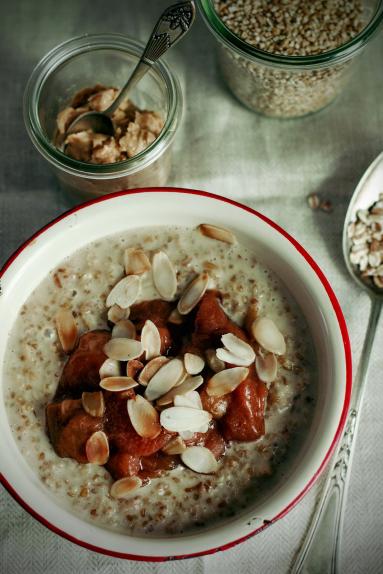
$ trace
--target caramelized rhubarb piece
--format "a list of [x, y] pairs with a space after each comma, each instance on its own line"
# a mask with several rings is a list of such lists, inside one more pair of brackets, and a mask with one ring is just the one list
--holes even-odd
[[60, 432], [61, 434], [62, 429], [73, 416], [77, 413], [83, 411], [82, 403], [81, 399], [74, 400], [70, 399], [65, 399], [65, 400], [48, 404], [46, 408], [46, 425], [49, 437], [54, 448], [56, 451], [56, 444], [58, 443]]
[[179, 464], [179, 457], [176, 455], [169, 455], [161, 452], [157, 452], [149, 456], [143, 456], [141, 460], [141, 467], [142, 469], [139, 473], [140, 478], [144, 479], [149, 478], [159, 477], [167, 471], [176, 468]]
[[135, 476], [138, 474], [141, 467], [140, 462], [140, 457], [126, 453], [122, 453], [118, 452], [110, 457], [106, 465], [107, 469], [115, 480], [126, 477]]
[[195, 433], [192, 438], [184, 441], [187, 447], [194, 446], [204, 446], [212, 452], [216, 459], [218, 459], [224, 454], [225, 450], [225, 440], [214, 425], [213, 427], [209, 429], [207, 433]]
[[206, 434], [207, 435], [205, 440], [204, 445], [207, 448], [212, 452], [216, 459], [219, 459], [224, 454], [226, 446], [225, 441], [221, 434], [215, 428], [211, 428]]
[[141, 330], [147, 319], [151, 320], [157, 327], [165, 326], [172, 309], [172, 305], [169, 303], [160, 299], [145, 301], [132, 305], [130, 312], [130, 319], [135, 323], [138, 330]]
[[140, 371], [144, 368], [144, 364], [138, 360], [136, 359], [131, 359], [127, 364], [127, 368], [126, 372], [128, 377], [136, 378], [136, 377]]
[[170, 332], [168, 328], [164, 326], [163, 327], [159, 326], [158, 329], [160, 335], [161, 341], [160, 354], [164, 356], [166, 356], [171, 351], [172, 345], [172, 337]]
[[70, 401], [72, 405], [68, 405], [68, 399], [59, 403], [48, 404], [46, 413], [47, 417], [47, 426], [50, 439], [56, 453], [61, 457], [67, 457], [75, 459], [80, 463], [87, 463], [88, 459], [86, 453], [86, 444], [91, 435], [97, 431], [102, 430], [103, 426], [103, 420], [99, 417], [94, 417], [86, 413], [81, 406], [81, 401]]
[[215, 396], [209, 396], [206, 391], [206, 389], [203, 389], [200, 394], [201, 399], [202, 403], [203, 409], [211, 413], [214, 419], [220, 419], [226, 414], [231, 398], [231, 394], [229, 394], [217, 397]]
[[112, 451], [117, 451], [138, 456], [145, 456], [153, 454], [162, 448], [170, 441], [175, 434], [162, 430], [158, 436], [152, 439], [140, 437], [134, 429], [129, 417], [127, 410], [127, 401], [117, 397], [108, 396], [106, 402], [106, 412], [105, 431], [108, 437]]
[[228, 333], [231, 333], [241, 339], [247, 341], [246, 333], [237, 325], [229, 319], [220, 305], [219, 300], [215, 291], [208, 291], [203, 297], [198, 307], [195, 319], [195, 329], [192, 338], [192, 343], [199, 349], [205, 349], [212, 347], [216, 348], [221, 346], [221, 336]]
[[252, 441], [261, 437], [265, 432], [264, 414], [267, 395], [267, 386], [257, 378], [252, 367], [249, 375], [231, 394], [231, 399], [226, 414], [222, 420], [223, 426], [223, 434], [226, 440], [247, 441]]
[[99, 369], [107, 358], [102, 347], [110, 340], [110, 332], [101, 330], [95, 330], [85, 333], [80, 337], [78, 346], [70, 356], [64, 367], [56, 393], [55, 398], [60, 397], [65, 394], [81, 397], [82, 392], [99, 391], [99, 386], [100, 376]]

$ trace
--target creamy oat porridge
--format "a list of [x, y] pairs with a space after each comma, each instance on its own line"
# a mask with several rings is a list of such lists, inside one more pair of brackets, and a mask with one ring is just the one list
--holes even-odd
[[84, 519], [110, 529], [138, 535], [180, 534], [206, 526], [240, 512], [270, 487], [297, 451], [299, 439], [308, 432], [316, 393], [316, 362], [308, 328], [298, 306], [280, 280], [258, 260], [258, 254], [243, 248], [229, 232], [205, 225], [195, 229], [178, 227], [143, 229], [117, 236], [109, 236], [78, 251], [52, 271], [26, 301], [9, 337], [7, 362], [5, 366], [5, 398], [10, 425], [23, 456], [60, 503]]

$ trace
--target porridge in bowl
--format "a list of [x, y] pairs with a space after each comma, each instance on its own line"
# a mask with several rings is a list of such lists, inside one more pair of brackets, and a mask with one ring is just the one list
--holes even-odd
[[49, 274], [25, 303], [10, 335], [5, 373], [6, 406], [11, 427], [24, 458], [61, 504], [86, 520], [117, 531], [140, 535], [181, 534], [205, 527], [241, 512], [285, 472], [284, 465], [298, 452], [299, 438], [308, 433], [316, 394], [316, 361], [310, 334], [301, 311], [281, 281], [258, 259], [258, 255], [241, 246], [230, 231], [202, 224], [197, 228], [157, 227], [104, 238], [74, 253]]

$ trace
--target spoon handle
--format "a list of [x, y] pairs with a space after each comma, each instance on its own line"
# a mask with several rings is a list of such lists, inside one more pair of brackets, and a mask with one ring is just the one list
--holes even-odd
[[137, 65], [127, 82], [121, 90], [119, 95], [108, 109], [104, 113], [110, 117], [119, 106], [126, 98], [131, 89], [137, 84], [150, 68], [163, 54], [180, 40], [189, 30], [195, 18], [195, 6], [194, 1], [184, 1], [173, 5], [167, 8], [162, 14], [157, 22], [146, 46], [144, 52]]
[[328, 475], [311, 524], [291, 570], [291, 574], [329, 574], [336, 574], [339, 570], [339, 550], [345, 503], [350, 475], [348, 471], [351, 466], [358, 427], [361, 402], [363, 397], [372, 347], [382, 307], [382, 299], [372, 298], [369, 321], [358, 370], [354, 382], [349, 414], [343, 436], [335, 452]]

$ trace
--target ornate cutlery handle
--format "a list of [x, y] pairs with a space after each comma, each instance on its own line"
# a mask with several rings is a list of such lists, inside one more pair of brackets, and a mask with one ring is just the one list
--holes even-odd
[[184, 1], [173, 5], [166, 9], [160, 17], [155, 27], [145, 48], [144, 52], [132, 74], [118, 96], [111, 105], [104, 113], [111, 118], [114, 112], [127, 97], [128, 93], [142, 78], [148, 71], [155, 61], [159, 59], [166, 51], [177, 43], [189, 30], [193, 23], [195, 16], [195, 6], [194, 1]]
[[145, 49], [142, 59], [151, 64], [164, 54], [167, 50], [178, 42], [184, 34], [188, 32], [194, 20], [195, 14], [195, 7], [194, 2], [190, 1], [181, 2], [171, 6], [164, 11], [156, 25], [153, 31], [150, 39]]

